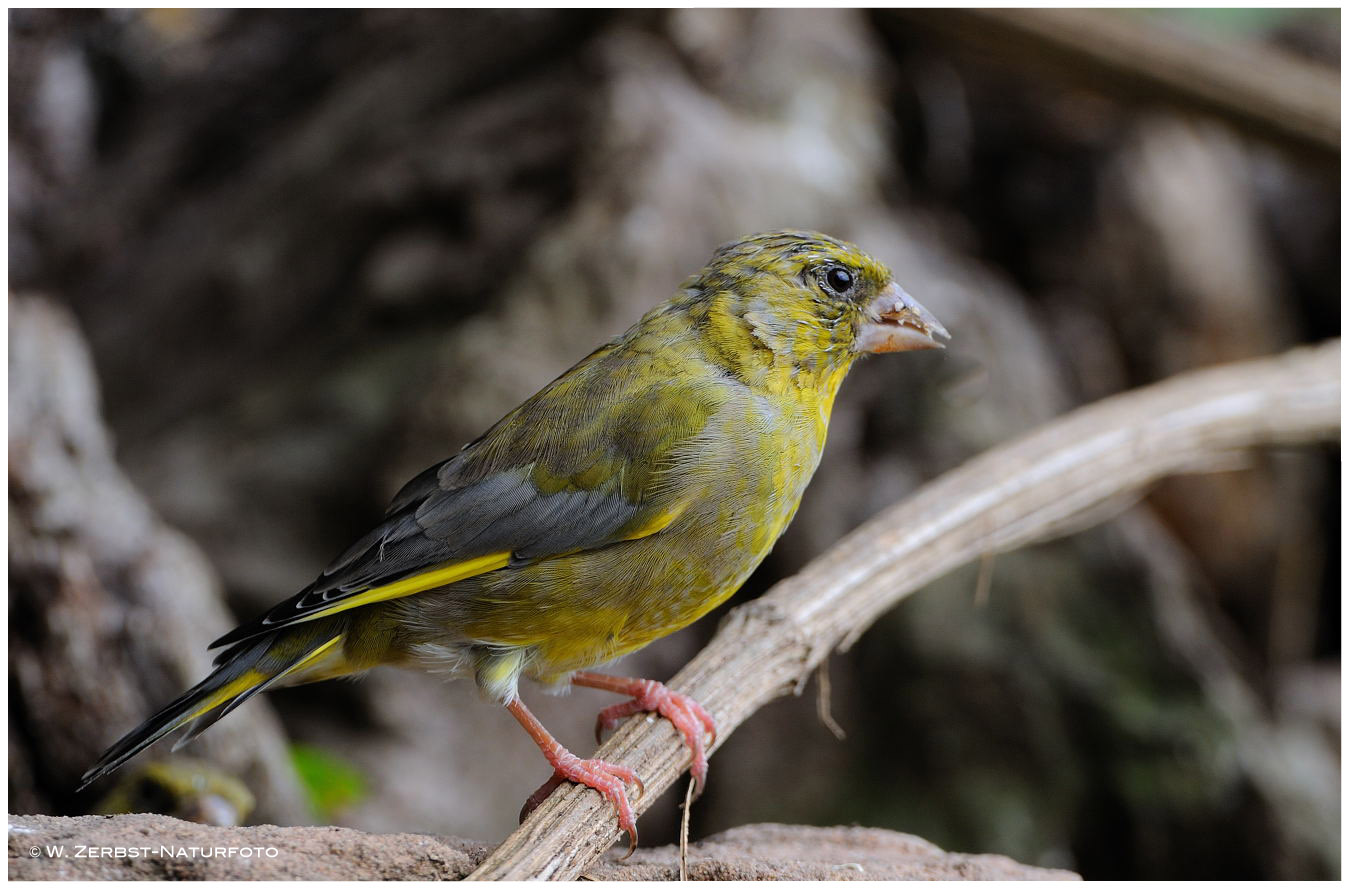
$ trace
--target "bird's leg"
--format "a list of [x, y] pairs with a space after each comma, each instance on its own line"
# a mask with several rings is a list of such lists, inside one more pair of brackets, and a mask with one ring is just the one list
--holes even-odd
[[635, 783], [641, 793], [645, 787], [636, 773], [627, 767], [597, 759], [581, 759], [562, 746], [517, 698], [508, 703], [506, 707], [531, 736], [555, 771], [554, 775], [527, 800], [520, 816], [522, 820], [564, 781], [573, 781], [594, 789], [611, 802], [615, 807], [620, 828], [628, 833], [630, 838], [629, 855], [637, 843], [635, 816], [626, 794], [625, 782]]
[[716, 730], [714, 719], [698, 702], [687, 696], [672, 691], [661, 683], [651, 680], [618, 677], [582, 671], [571, 675], [572, 684], [631, 696], [633, 700], [604, 708], [597, 717], [596, 738], [598, 742], [603, 732], [614, 729], [622, 719], [639, 712], [655, 712], [669, 720], [681, 734], [692, 756], [690, 771], [695, 781], [695, 795], [700, 795], [706, 780], [707, 768], [706, 750], [703, 738], [704, 729], [710, 736], [711, 742], [715, 742]]

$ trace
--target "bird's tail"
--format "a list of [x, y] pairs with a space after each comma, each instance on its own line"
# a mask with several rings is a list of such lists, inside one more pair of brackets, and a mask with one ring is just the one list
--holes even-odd
[[173, 746], [177, 750], [254, 695], [284, 680], [302, 681], [317, 668], [326, 667], [331, 658], [341, 658], [342, 629], [327, 620], [244, 641], [222, 653], [211, 674], [111, 746], [82, 777], [80, 790], [116, 769], [140, 752], [175, 729], [190, 724], [190, 728]]

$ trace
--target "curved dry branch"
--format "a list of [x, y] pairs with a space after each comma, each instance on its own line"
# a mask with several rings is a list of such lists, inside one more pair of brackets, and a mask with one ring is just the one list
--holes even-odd
[[[853, 639], [896, 602], [945, 573], [988, 552], [1005, 550], [1057, 534], [1108, 500], [1137, 491], [1162, 476], [1211, 464], [1231, 452], [1261, 445], [1304, 442], [1337, 437], [1340, 423], [1340, 344], [1337, 340], [1277, 356], [1195, 372], [1084, 407], [962, 465], [863, 525], [798, 574], [781, 582], [761, 598], [731, 611], [713, 640], [669, 684], [701, 701], [717, 719], [721, 741], [763, 704], [800, 686], [829, 652]], [[556, 791], [470, 875], [470, 879], [575, 879], [620, 836], [611, 808], [596, 792], [567, 784]], [[596, 754], [635, 769], [646, 781], [647, 794], [634, 805], [641, 812], [688, 767], [688, 754], [668, 721], [631, 719]]]

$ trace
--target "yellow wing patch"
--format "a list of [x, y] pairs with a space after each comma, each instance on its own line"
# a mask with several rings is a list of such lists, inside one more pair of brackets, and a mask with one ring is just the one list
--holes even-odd
[[658, 533], [673, 524], [687, 509], [692, 502], [692, 497], [676, 504], [668, 510], [658, 513], [642, 523], [630, 532], [624, 535], [621, 540], [628, 541], [640, 539]]
[[[211, 695], [193, 712], [180, 720], [179, 724], [196, 718], [235, 698], [261, 683], [274, 677], [255, 669], [250, 669]], [[283, 671], [280, 676], [284, 677], [313, 663], [344, 637], [337, 635]]]
[[408, 596], [423, 592], [477, 575], [504, 567], [509, 563], [511, 555], [508, 551], [479, 557], [446, 565], [387, 584], [370, 588], [350, 597], [334, 603], [331, 607], [316, 611], [300, 619], [296, 623], [311, 621], [370, 604]]
[[343, 639], [344, 635], [338, 635], [322, 645], [315, 649], [299, 661], [286, 669], [281, 675], [284, 676], [297, 672], [313, 664], [331, 648]]
[[199, 708], [180, 720], [180, 724], [196, 718], [231, 700], [256, 685], [270, 678], [266, 673], [250, 669], [208, 697]]

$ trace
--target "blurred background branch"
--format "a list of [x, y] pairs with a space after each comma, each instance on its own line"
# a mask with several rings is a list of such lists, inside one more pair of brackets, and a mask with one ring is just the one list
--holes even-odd
[[1340, 146], [1340, 80], [1338, 70], [1270, 47], [1205, 39], [1160, 18], [1103, 9], [972, 9], [932, 11], [895, 9], [882, 14], [906, 26], [915, 26], [1008, 63], [1099, 89], [1115, 97], [1174, 106], [1177, 110], [1213, 115], [1247, 133], [1298, 150], [1323, 164], [1338, 166]]
[[[42, 297], [26, 293], [8, 300], [9, 614], [12, 625], [9, 653], [9, 783], [13, 811], [61, 810], [101, 802], [75, 799], [75, 777], [128, 725], [201, 677], [211, 665], [206, 645], [231, 622], [220, 598], [219, 581], [200, 551], [187, 537], [163, 524], [117, 466], [101, 413], [98, 388], [87, 349], [69, 312]], [[254, 709], [198, 748], [221, 772], [245, 780], [262, 800], [259, 818], [284, 822], [308, 819], [301, 790], [288, 762], [284, 734], [272, 713]], [[207, 816], [229, 795], [214, 792], [213, 770], [195, 768], [184, 782], [161, 781], [164, 770], [130, 770], [120, 796], [159, 796], [174, 815], [238, 823], [252, 803], [219, 819]]]

